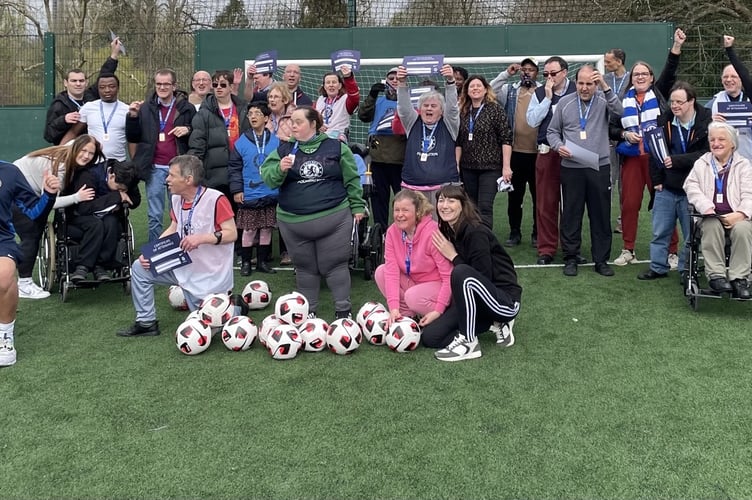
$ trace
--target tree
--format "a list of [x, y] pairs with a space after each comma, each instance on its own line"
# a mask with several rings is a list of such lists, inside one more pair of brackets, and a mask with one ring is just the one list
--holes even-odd
[[413, 0], [406, 8], [395, 13], [390, 22], [391, 26], [415, 26], [436, 25], [441, 26], [484, 25], [504, 23], [505, 17], [500, 9], [492, 6], [489, 2], [481, 0]]
[[306, 28], [329, 28], [348, 27], [348, 0], [300, 0], [300, 15], [297, 27]]
[[241, 0], [230, 0], [227, 5], [216, 17], [213, 24], [216, 29], [240, 29], [249, 28], [251, 24], [245, 10], [245, 8]]

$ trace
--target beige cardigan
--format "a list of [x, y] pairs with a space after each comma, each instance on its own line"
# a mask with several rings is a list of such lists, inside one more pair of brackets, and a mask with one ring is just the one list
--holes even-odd
[[[685, 181], [683, 187], [687, 195], [689, 203], [693, 205], [698, 212], [703, 214], [710, 209], [714, 209], [715, 181], [715, 176], [710, 162], [712, 153], [707, 152], [697, 160]], [[748, 221], [752, 216], [752, 165], [749, 160], [738, 154], [734, 153], [728, 179], [726, 196], [729, 204], [734, 211], [743, 213]]]

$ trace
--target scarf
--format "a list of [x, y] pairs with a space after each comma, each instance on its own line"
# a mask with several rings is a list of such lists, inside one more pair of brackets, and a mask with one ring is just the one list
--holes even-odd
[[[649, 153], [649, 148], [644, 131], [648, 131], [657, 127], [657, 118], [661, 112], [660, 104], [652, 87], [645, 94], [641, 106], [636, 99], [637, 93], [633, 86], [626, 92], [622, 102], [623, 108], [623, 112], [621, 120], [622, 126], [625, 130], [640, 134], [643, 138], [643, 150]], [[636, 154], [632, 154], [627, 156], [635, 156], [639, 155], [639, 147]]]

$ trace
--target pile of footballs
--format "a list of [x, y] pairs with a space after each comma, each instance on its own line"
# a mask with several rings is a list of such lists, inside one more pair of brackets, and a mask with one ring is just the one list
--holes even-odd
[[[309, 317], [309, 305], [306, 297], [296, 291], [279, 296], [274, 304], [274, 312], [264, 317], [259, 326], [250, 315], [250, 311], [263, 310], [272, 305], [272, 293], [267, 283], [261, 280], [254, 280], [247, 284], [240, 295], [210, 294], [202, 300], [198, 309], [188, 314], [186, 320], [178, 326], [175, 335], [177, 348], [186, 355], [197, 355], [207, 350], [215, 336], [219, 336], [226, 348], [232, 351], [247, 351], [254, 345], [256, 340], [267, 350], [273, 359], [282, 360], [295, 358], [300, 351], [319, 352], [327, 349], [336, 354], [347, 355], [358, 349], [364, 338], [373, 345], [387, 345], [391, 350], [402, 353], [415, 350], [420, 342], [420, 329], [416, 321], [408, 317], [403, 317], [389, 324], [390, 314], [380, 302], [368, 301], [360, 308], [355, 318], [342, 318], [329, 323], [318, 317]], [[168, 292], [169, 303], [177, 310], [188, 310], [183, 291], [179, 286], [171, 286]]]

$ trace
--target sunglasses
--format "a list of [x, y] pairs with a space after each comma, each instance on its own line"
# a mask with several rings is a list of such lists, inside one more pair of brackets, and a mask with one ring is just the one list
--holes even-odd
[[543, 74], [544, 77], [547, 78], [550, 76], [553, 77], [565, 70], [564, 69], [560, 69], [562, 70], [548, 72], [544, 71]]
[[213, 88], [217, 88], [218, 87], [222, 88], [226, 88], [230, 85], [228, 83], [224, 82], [213, 82], [212, 85]]

